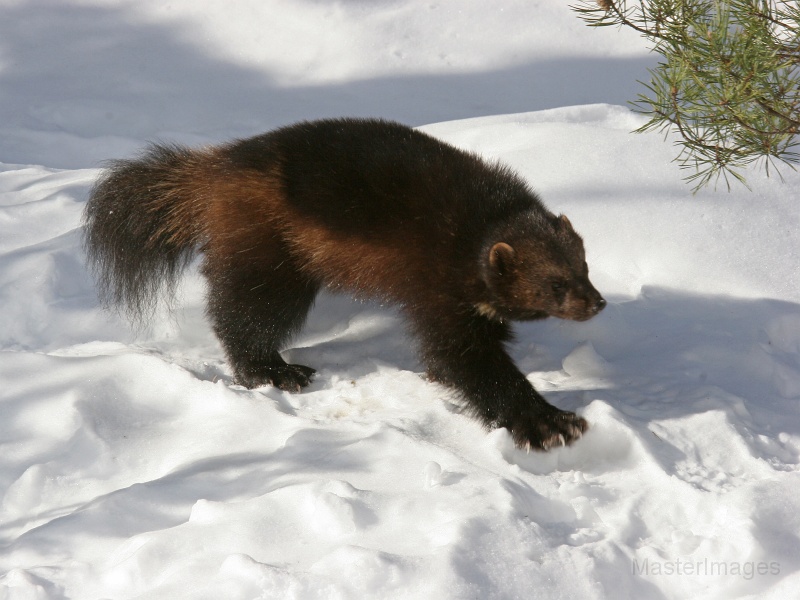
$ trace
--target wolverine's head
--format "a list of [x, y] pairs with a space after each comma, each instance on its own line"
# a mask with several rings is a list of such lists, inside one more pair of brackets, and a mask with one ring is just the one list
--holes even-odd
[[496, 231], [483, 250], [483, 278], [489, 293], [488, 301], [478, 304], [478, 310], [488, 316], [514, 320], [529, 320], [551, 316], [579, 321], [593, 317], [605, 307], [606, 302], [589, 280], [583, 242], [565, 216], [558, 217], [524, 214], [507, 223]]

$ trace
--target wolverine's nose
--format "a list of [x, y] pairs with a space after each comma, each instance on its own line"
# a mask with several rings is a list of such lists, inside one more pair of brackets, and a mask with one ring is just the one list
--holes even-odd
[[600, 298], [597, 302], [594, 307], [594, 311], [595, 313], [599, 313], [607, 304], [606, 300], [602, 298]]

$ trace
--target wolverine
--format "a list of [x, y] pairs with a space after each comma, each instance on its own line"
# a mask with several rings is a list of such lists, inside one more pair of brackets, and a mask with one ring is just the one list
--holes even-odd
[[457, 391], [469, 413], [489, 428], [507, 427], [519, 448], [542, 449], [573, 443], [589, 427], [583, 418], [550, 405], [513, 363], [504, 346], [512, 339], [511, 322], [555, 317], [583, 321], [595, 316], [607, 304], [589, 280], [583, 242], [566, 217], [552, 214], [518, 174], [399, 123], [368, 119], [329, 119], [295, 124], [247, 139], [200, 149], [153, 143], [136, 159], [111, 161], [91, 191], [84, 213], [86, 255], [98, 281], [100, 299], [108, 306], [117, 306], [135, 320], [145, 319], [162, 295], [170, 296], [182, 271], [198, 253], [202, 255], [201, 271], [207, 282], [207, 316], [232, 368], [234, 382], [250, 389], [267, 384], [294, 392], [308, 385], [315, 371], [312, 367], [286, 363], [279, 352], [302, 326], [319, 290], [325, 288], [396, 305], [407, 320], [429, 378]]

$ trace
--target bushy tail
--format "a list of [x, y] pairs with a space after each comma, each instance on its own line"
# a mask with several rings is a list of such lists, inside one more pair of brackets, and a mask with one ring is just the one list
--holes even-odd
[[165, 290], [171, 299], [181, 272], [188, 265], [205, 236], [203, 217], [207, 203], [207, 153], [177, 146], [152, 145], [137, 159], [112, 161], [92, 189], [84, 214], [84, 243], [90, 265], [97, 279], [100, 297], [106, 306], [119, 308], [135, 321], [140, 321], [149, 315], [158, 303], [160, 293]]

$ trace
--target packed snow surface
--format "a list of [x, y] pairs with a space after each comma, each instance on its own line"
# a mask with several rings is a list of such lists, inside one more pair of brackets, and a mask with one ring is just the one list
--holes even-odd
[[[800, 585], [800, 215], [797, 173], [784, 172], [784, 179], [749, 173], [751, 188], [690, 193], [674, 163], [669, 138], [629, 133], [644, 121], [624, 107], [655, 59], [630, 32], [586, 29], [562, 2], [310, 1], [0, 0], [0, 599], [199, 598], [675, 599], [799, 598]], [[584, 238], [593, 281], [610, 302], [604, 313], [584, 324], [553, 320], [519, 325], [512, 353], [523, 372], [555, 405], [582, 413], [592, 427], [575, 446], [528, 454], [515, 448], [506, 430], [486, 431], [465, 415], [445, 389], [426, 381], [400, 317], [391, 308], [324, 294], [285, 356], [318, 369], [314, 383], [300, 394], [237, 387], [203, 315], [203, 283], [195, 267], [187, 273], [174, 312], [162, 311], [141, 331], [100, 308], [81, 248], [81, 212], [101, 159], [130, 155], [151, 138], [206, 143], [252, 134], [299, 119], [333, 115], [380, 116], [397, 119], [520, 171], [553, 211], [566, 214]]]

